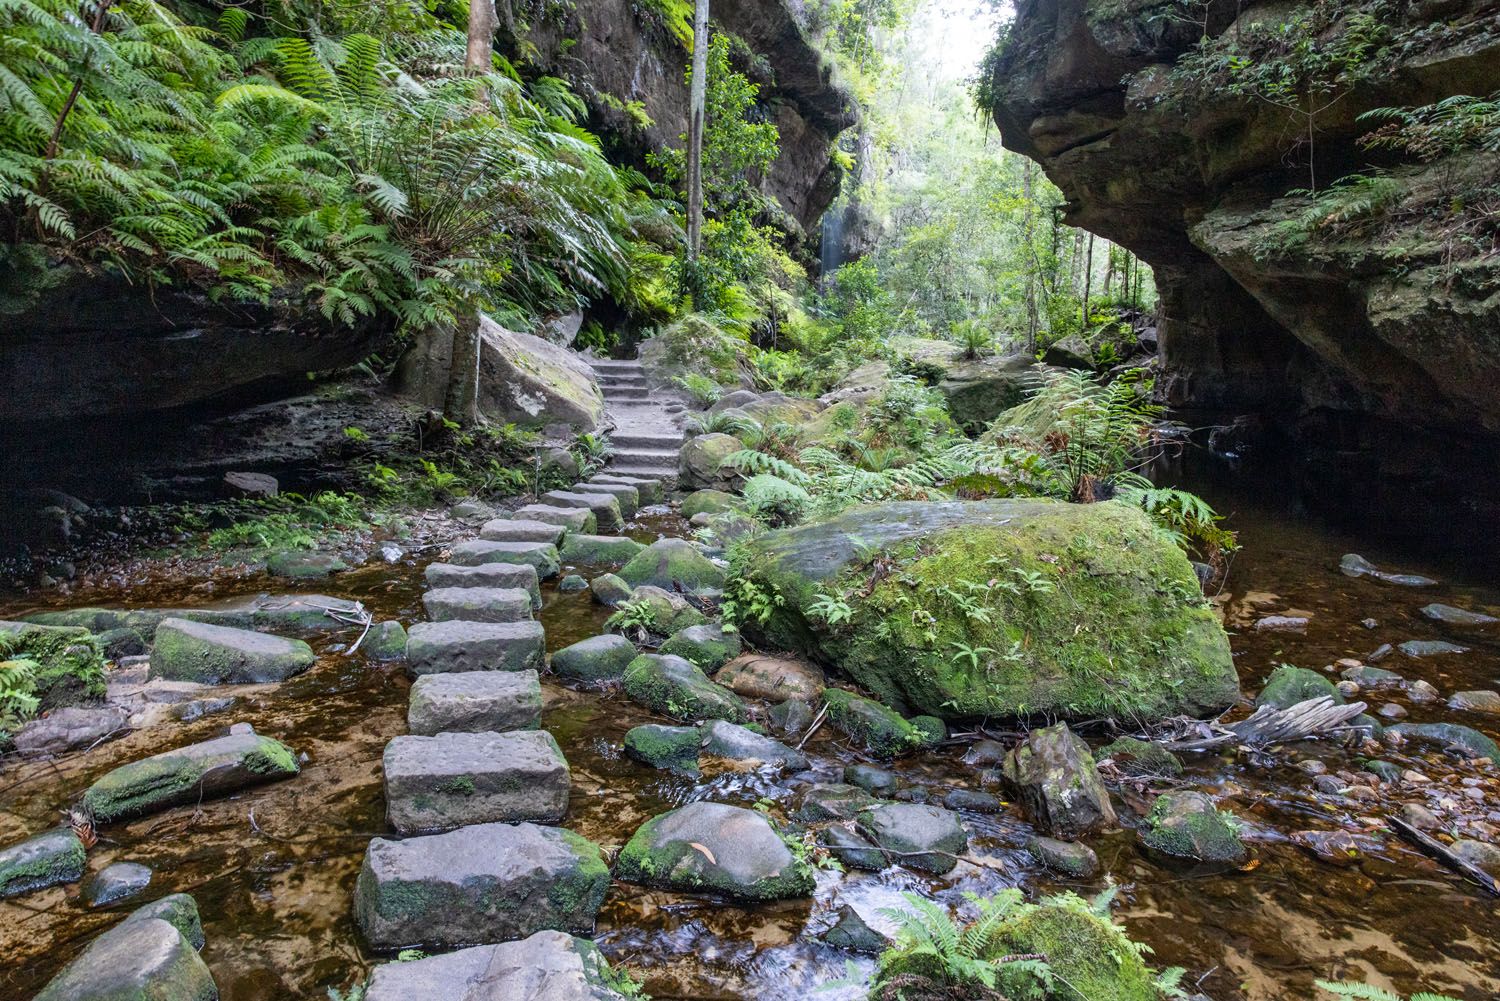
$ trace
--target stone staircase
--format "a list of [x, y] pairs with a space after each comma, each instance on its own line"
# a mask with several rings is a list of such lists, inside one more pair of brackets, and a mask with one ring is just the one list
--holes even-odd
[[597, 482], [629, 482], [634, 479], [663, 480], [675, 479], [683, 436], [684, 407], [671, 393], [649, 389], [640, 361], [630, 360], [595, 359], [590, 361], [598, 377], [615, 430], [610, 439], [615, 451], [603, 477], [594, 477]]

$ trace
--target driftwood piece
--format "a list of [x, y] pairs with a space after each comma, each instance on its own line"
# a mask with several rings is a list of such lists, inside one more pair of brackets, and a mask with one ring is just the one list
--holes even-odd
[[1329, 695], [1296, 703], [1284, 710], [1262, 705], [1250, 717], [1232, 724], [1209, 724], [1210, 735], [1194, 740], [1157, 741], [1161, 746], [1176, 751], [1207, 751], [1230, 745], [1269, 746], [1338, 732], [1368, 708], [1363, 701], [1340, 706]]
[[1439, 842], [1400, 818], [1390, 817], [1388, 821], [1398, 834], [1434, 859], [1477, 883], [1492, 895], [1500, 896], [1500, 883], [1483, 870], [1461, 858]]

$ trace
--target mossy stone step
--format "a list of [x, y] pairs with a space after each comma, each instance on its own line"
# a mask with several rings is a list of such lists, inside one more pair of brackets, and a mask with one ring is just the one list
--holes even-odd
[[540, 670], [543, 665], [545, 634], [541, 624], [533, 620], [508, 623], [485, 623], [451, 620], [443, 622], [414, 624], [408, 633], [408, 669], [415, 676], [428, 674], [479, 671], [513, 671]]
[[499, 733], [442, 733], [431, 736], [399, 736], [386, 746], [383, 759], [388, 822], [402, 834], [438, 832], [483, 822], [556, 822], [567, 813], [570, 779], [568, 764], [554, 738], [544, 730]]
[[370, 946], [382, 952], [411, 947], [444, 948], [522, 939], [544, 929], [590, 934], [610, 883], [610, 874], [597, 845], [570, 831], [531, 824], [487, 823], [440, 834], [395, 841], [373, 838], [356, 882], [354, 908], [356, 921]]
[[608, 564], [617, 565], [625, 564], [647, 547], [625, 536], [614, 536], [570, 534], [562, 547], [561, 556], [567, 564], [596, 566]]
[[665, 487], [660, 478], [631, 476], [608, 473], [600, 473], [588, 480], [584, 486], [611, 484], [622, 484], [636, 488], [641, 505], [653, 505], [662, 503], [665, 498]]
[[502, 623], [529, 620], [532, 614], [532, 601], [528, 591], [520, 589], [498, 588], [455, 587], [433, 589], [424, 594], [423, 603], [429, 618], [435, 621], [456, 620], [495, 623]]
[[193, 804], [259, 784], [295, 776], [301, 771], [294, 752], [280, 741], [256, 734], [248, 724], [236, 724], [228, 735], [162, 753], [120, 766], [105, 774], [86, 790], [81, 801], [97, 821], [106, 822], [132, 818], [180, 805]]
[[623, 530], [625, 521], [619, 500], [609, 493], [554, 490], [543, 494], [540, 499], [541, 503], [556, 507], [588, 510], [594, 515], [596, 523], [595, 531], [606, 533], [617, 533]]
[[533, 542], [503, 542], [480, 539], [459, 543], [450, 550], [449, 561], [460, 566], [475, 566], [493, 563], [524, 564], [534, 567], [540, 579], [547, 579], [556, 576], [562, 567], [556, 546], [549, 543]]
[[533, 504], [522, 507], [513, 513], [515, 518], [544, 522], [561, 526], [568, 531], [593, 532], [598, 530], [597, 520], [593, 512], [585, 508], [562, 507], [548, 504]]
[[58, 827], [0, 850], [0, 899], [63, 883], [79, 881], [83, 873], [86, 855], [82, 842], [72, 830]]
[[611, 494], [617, 499], [622, 516], [627, 520], [633, 517], [641, 505], [640, 495], [635, 487], [628, 484], [605, 482], [597, 482], [585, 483], [581, 482], [573, 485], [570, 489], [575, 492], [583, 494]]
[[473, 672], [454, 674], [430, 674], [417, 678], [409, 692], [408, 729], [412, 734], [427, 736], [443, 733], [501, 733], [516, 730], [531, 730], [540, 727], [542, 701], [538, 672], [528, 670], [515, 672]]
[[492, 541], [542, 542], [559, 545], [567, 529], [563, 526], [548, 522], [525, 519], [495, 519], [485, 523], [480, 530], [481, 539]]
[[432, 563], [425, 569], [425, 578], [428, 586], [434, 588], [461, 587], [524, 589], [530, 594], [533, 610], [539, 610], [542, 605], [537, 567], [527, 564], [497, 563], [486, 563], [473, 566], [463, 566], [447, 563]]

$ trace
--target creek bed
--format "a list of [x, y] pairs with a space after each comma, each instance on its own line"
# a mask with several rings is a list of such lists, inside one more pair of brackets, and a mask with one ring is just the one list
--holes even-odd
[[[322, 998], [380, 961], [360, 943], [350, 912], [351, 889], [369, 838], [385, 833], [380, 761], [387, 740], [403, 732], [409, 682], [402, 668], [341, 656], [354, 634], [334, 634], [313, 643], [321, 658], [311, 671], [273, 690], [243, 697], [227, 712], [144, 731], [55, 762], [7, 761], [0, 773], [0, 844], [56, 824], [59, 813], [91, 780], [123, 762], [220, 733], [229, 722], [246, 721], [308, 755], [301, 777], [102, 830], [88, 868], [127, 858], [156, 870], [145, 900], [172, 891], [191, 891], [199, 900], [208, 941], [204, 954], [226, 1001]], [[1290, 764], [1302, 756], [1357, 769], [1347, 752], [1319, 742], [1283, 750], [1269, 767], [1210, 754], [1189, 760], [1186, 782], [1213, 791], [1244, 823], [1256, 863], [1245, 871], [1194, 878], [1145, 860], [1127, 832], [1090, 840], [1108, 874], [1122, 886], [1117, 913], [1160, 965], [1183, 965], [1216, 1001], [1310, 998], [1315, 977], [1351, 977], [1479, 1001], [1500, 996], [1500, 903], [1377, 831], [1378, 850], [1346, 868], [1320, 862], [1287, 840], [1291, 830], [1365, 827], [1384, 807], [1313, 796], [1309, 775]], [[959, 905], [962, 891], [989, 892], [1008, 885], [1092, 893], [1107, 884], [1062, 884], [1038, 869], [1023, 849], [1031, 830], [1015, 812], [989, 816], [966, 814], [974, 853], [999, 859], [1007, 873], [962, 864], [944, 878], [893, 868], [883, 873], [819, 874], [816, 899], [752, 907], [614, 883], [595, 935], [607, 954], [645, 976], [648, 991], [658, 998], [854, 999], [858, 989], [813, 990], [845, 975], [845, 954], [814, 940], [836, 891], [885, 900], [906, 889]], [[1500, 591], [1481, 589], [1477, 564], [1422, 563], [1236, 498], [1210, 497], [1231, 512], [1245, 547], [1231, 567], [1228, 608], [1233, 615], [1249, 593], [1275, 594], [1280, 605], [1313, 613], [1305, 634], [1235, 629], [1231, 640], [1247, 691], [1281, 661], [1315, 669], [1408, 638], [1452, 638], [1452, 632], [1416, 613], [1427, 602], [1497, 607]], [[625, 731], [653, 717], [626, 699], [547, 683], [543, 725], [556, 736], [573, 768], [573, 799], [566, 825], [607, 846], [621, 846], [641, 822], [664, 810], [701, 797], [746, 806], [771, 799], [773, 815], [784, 816], [809, 781], [837, 781], [844, 765], [860, 760], [823, 730], [808, 745], [814, 773], [780, 777], [730, 769], [691, 779], [635, 765], [619, 751]], [[0, 901], [0, 997], [27, 999], [89, 939], [133, 905], [94, 912], [81, 903], [76, 885]], [[360, 600], [378, 617], [420, 622], [423, 559], [365, 567], [304, 588]], [[1431, 682], [1442, 694], [1500, 685], [1500, 636], [1464, 634], [1468, 654], [1437, 660], [1395, 659], [1382, 665]], [[548, 585], [541, 614], [550, 651], [600, 632], [607, 613], [583, 594], [563, 595]], [[204, 600], [199, 582], [152, 579], [67, 597], [66, 604], [184, 605]], [[958, 747], [896, 763], [904, 779], [934, 792], [981, 786]], [[1446, 581], [1420, 591], [1340, 576], [1335, 566], [1347, 551]], [[1459, 721], [1496, 735], [1496, 719], [1456, 712], [1439, 703], [1410, 706], [1412, 721]], [[1496, 775], [1407, 748], [1437, 782]], [[675, 516], [637, 523], [631, 533], [643, 541], [687, 530]], [[214, 598], [280, 588], [253, 576], [216, 587]], [[0, 618], [36, 607], [10, 601]], [[1479, 811], [1500, 809], [1493, 796]]]

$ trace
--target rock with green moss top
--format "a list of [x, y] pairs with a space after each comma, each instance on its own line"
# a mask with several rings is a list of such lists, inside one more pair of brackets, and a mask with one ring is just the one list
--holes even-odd
[[173, 925], [159, 918], [124, 921], [97, 937], [36, 995], [35, 1001], [217, 1001], [219, 994], [211, 973], [191, 943]]
[[451, 548], [449, 558], [451, 563], [461, 566], [479, 566], [489, 563], [528, 565], [534, 568], [539, 578], [548, 579], [557, 575], [561, 569], [561, 559], [556, 547], [550, 543], [536, 542], [501, 542], [480, 539], [463, 542]]
[[1170, 778], [1181, 774], [1183, 770], [1182, 762], [1174, 753], [1158, 744], [1131, 737], [1122, 737], [1097, 750], [1094, 755], [1096, 763], [1112, 762], [1116, 771], [1128, 777], [1151, 778]]
[[301, 771], [294, 752], [282, 742], [257, 734], [246, 724], [237, 724], [228, 735], [159, 754], [118, 767], [104, 775], [86, 790], [81, 803], [98, 822], [109, 822], [136, 817], [181, 805], [194, 804], [252, 786], [296, 776]]
[[614, 573], [605, 573], [594, 578], [589, 582], [594, 600], [608, 607], [615, 607], [631, 598], [633, 590], [630, 585]]
[[929, 736], [914, 727], [898, 713], [886, 706], [842, 689], [829, 688], [822, 693], [829, 724], [875, 756], [888, 759], [923, 746]]
[[282, 682], [309, 669], [317, 659], [307, 642], [235, 628], [168, 618], [157, 627], [154, 647], [151, 656], [150, 677], [207, 684], [249, 684]]
[[26, 623], [59, 627], [82, 628], [94, 633], [99, 633], [123, 627], [125, 623], [125, 613], [120, 610], [97, 607], [54, 610], [29, 614], [22, 619]]
[[589, 589], [589, 582], [580, 574], [570, 574], [562, 578], [558, 585], [558, 592], [563, 593], [578, 593]]
[[674, 538], [660, 539], [631, 559], [620, 571], [620, 577], [635, 586], [650, 585], [669, 590], [692, 592], [723, 589], [725, 573], [686, 540]]
[[857, 815], [856, 830], [864, 837], [886, 852], [890, 863], [939, 874], [950, 872], [958, 864], [955, 857], [968, 849], [967, 835], [957, 814], [936, 806], [906, 803], [881, 803], [862, 811]]
[[379, 663], [386, 663], [405, 660], [408, 637], [404, 626], [398, 621], [388, 620], [373, 624], [369, 634], [361, 645], [360, 650], [367, 659]]
[[1316, 698], [1331, 697], [1336, 704], [1344, 704], [1344, 699], [1331, 680], [1311, 670], [1283, 664], [1272, 673], [1256, 699], [1256, 705], [1284, 709], [1303, 701]]
[[1002, 774], [1016, 791], [1030, 819], [1044, 832], [1075, 836], [1114, 827], [1117, 821], [1115, 812], [1086, 743], [1069, 729], [1065, 722], [1052, 727], [1034, 730], [1006, 756]]
[[722, 491], [732, 491], [744, 480], [737, 470], [722, 464], [726, 457], [745, 448], [738, 438], [722, 433], [711, 433], [690, 438], [682, 447], [679, 454], [678, 475], [679, 486], [686, 490], [712, 489]]
[[853, 819], [859, 812], [875, 804], [877, 799], [864, 789], [853, 785], [838, 783], [811, 786], [805, 793], [794, 814], [796, 820], [806, 823], [815, 823], [824, 821]]
[[559, 822], [567, 813], [570, 788], [570, 769], [554, 737], [544, 729], [506, 732], [445, 732], [429, 736], [407, 735], [394, 737], [384, 749], [383, 764], [388, 823], [400, 834], [428, 833], [488, 822]]
[[1091, 879], [1099, 873], [1099, 863], [1096, 853], [1085, 844], [1063, 841], [1045, 837], [1034, 836], [1026, 842], [1026, 849], [1038, 863], [1053, 871], [1073, 879]]
[[948, 737], [948, 730], [944, 721], [936, 717], [927, 715], [920, 715], [909, 718], [908, 722], [919, 735], [921, 739], [921, 747], [930, 749], [938, 746]]
[[622, 681], [625, 694], [652, 710], [679, 720], [727, 719], [731, 722], [742, 723], [748, 719], [747, 708], [737, 695], [708, 679], [704, 673], [692, 663], [676, 656], [642, 655], [633, 660], [624, 673]]
[[546, 929], [590, 934], [610, 883], [610, 873], [596, 844], [568, 830], [531, 824], [488, 823], [465, 827], [448, 833], [393, 841], [378, 837], [370, 842], [354, 891], [354, 916], [368, 944], [379, 952], [412, 947], [442, 948], [520, 939]]
[[32, 673], [33, 694], [39, 701], [38, 712], [97, 700], [105, 696], [105, 677], [104, 656], [100, 642], [86, 628], [75, 626], [53, 626], [29, 623], [0, 621], [0, 660], [26, 660], [36, 665]]
[[[1118, 501], [1081, 505], [1041, 500], [995, 500], [968, 502], [896, 502], [852, 509], [828, 521], [769, 533], [746, 544], [743, 577], [783, 600], [764, 625], [746, 626], [751, 638], [767, 646], [804, 652], [840, 668], [886, 703], [947, 719], [1044, 713], [1087, 718], [1103, 716], [1148, 720], [1180, 714], [1213, 714], [1237, 700], [1238, 684], [1227, 638], [1202, 597], [1195, 574], [1183, 553], [1160, 536], [1144, 513]], [[812, 610], [824, 596], [836, 592], [852, 606], [850, 619], [832, 626]], [[890, 560], [891, 572], [871, 575], [869, 565], [877, 557]]]
[[[1005, 955], [1043, 954], [1056, 983], [1067, 983], [1069, 992], [1055, 996], [1120, 1001], [1160, 1001], [1162, 995], [1151, 972], [1121, 927], [1093, 912], [1085, 901], [1072, 893], [1044, 899], [1037, 905], [1021, 904], [1000, 925], [991, 945], [992, 959]], [[1051, 996], [1038, 981], [1037, 974], [1014, 968], [1002, 971], [999, 986], [1005, 997], [1032, 998]]]
[[588, 638], [556, 652], [550, 658], [552, 672], [565, 679], [589, 683], [618, 681], [639, 653], [635, 645], [623, 636], [607, 634]]
[[148, 652], [148, 647], [139, 631], [129, 628], [123, 627], [100, 632], [96, 636], [104, 655], [108, 660], [117, 661], [123, 657], [143, 655]]
[[199, 911], [195, 898], [185, 893], [173, 893], [137, 908], [126, 917], [126, 922], [154, 919], [163, 920], [175, 927], [194, 949], [201, 950], [206, 942]]
[[702, 489], [689, 494], [681, 503], [681, 515], [686, 519], [690, 519], [699, 514], [716, 514], [738, 509], [743, 507], [743, 503], [736, 495], [713, 489]]
[[266, 569], [271, 576], [282, 577], [294, 580], [311, 580], [324, 578], [348, 569], [348, 565], [334, 553], [311, 553], [296, 551], [272, 553], [266, 560]]
[[712, 720], [700, 727], [702, 753], [743, 762], [755, 762], [781, 769], [800, 770], [809, 768], [809, 761], [801, 752], [771, 738], [742, 726], [722, 720]]
[[82, 878], [86, 857], [84, 845], [72, 830], [59, 827], [0, 850], [0, 898], [10, 897], [62, 883], [75, 882]]
[[1142, 842], [1148, 849], [1177, 860], [1214, 865], [1239, 865], [1248, 855], [1230, 817], [1218, 810], [1211, 798], [1200, 792], [1185, 790], [1165, 793], [1158, 797], [1146, 818], [1140, 834]]
[[642, 825], [621, 852], [615, 869], [618, 879], [674, 890], [712, 892], [743, 900], [771, 900], [811, 896], [814, 886], [813, 872], [807, 862], [792, 850], [763, 814], [739, 807], [705, 802], [696, 802], [661, 815]]
[[1399, 736], [1418, 743], [1443, 748], [1458, 748], [1470, 756], [1488, 758], [1493, 763], [1500, 763], [1500, 748], [1495, 741], [1475, 729], [1458, 724], [1446, 723], [1403, 723], [1387, 728], [1386, 733]]
[[646, 585], [634, 589], [630, 594], [629, 602], [645, 602], [651, 619], [651, 633], [662, 636], [670, 636], [685, 628], [705, 623], [708, 618], [681, 595], [654, 586]]
[[704, 623], [678, 631], [660, 647], [661, 653], [679, 656], [693, 663], [706, 672], [713, 672], [740, 653], [742, 648], [740, 634], [717, 623]]
[[625, 564], [648, 547], [627, 537], [574, 534], [570, 533], [563, 545], [561, 556], [564, 562], [573, 565]]
[[362, 1001], [412, 1001], [473, 999], [483, 1001], [628, 1001], [613, 985], [620, 982], [592, 941], [555, 931], [540, 931], [521, 941], [471, 947], [454, 952], [414, 960], [389, 962], [373, 969]]
[[631, 729], [624, 737], [624, 751], [627, 756], [647, 766], [694, 775], [699, 773], [700, 734], [696, 727], [676, 727], [657, 724], [645, 724]]

